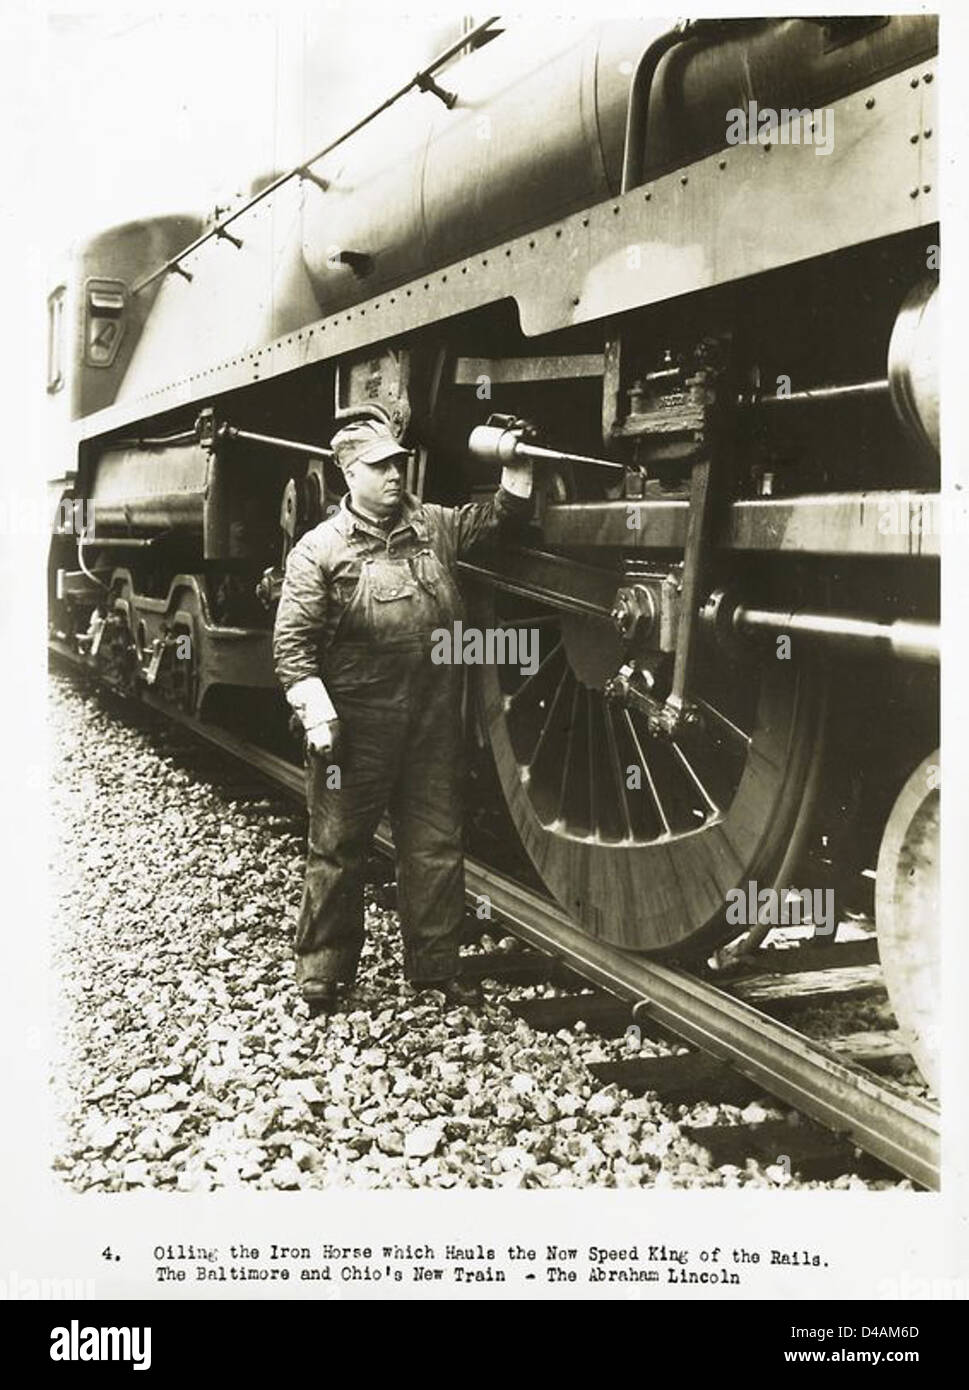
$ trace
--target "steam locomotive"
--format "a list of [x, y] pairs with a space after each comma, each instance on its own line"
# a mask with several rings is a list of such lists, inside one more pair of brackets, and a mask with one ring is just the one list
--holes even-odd
[[[537, 628], [541, 645], [534, 671], [494, 665], [477, 672], [467, 722], [482, 798], [490, 778], [534, 872], [588, 934], [630, 950], [687, 959], [738, 936], [724, 909], [730, 890], [825, 881], [847, 896], [873, 882], [880, 952], [897, 1012], [927, 1073], [933, 1073], [937, 945], [940, 484], [935, 326], [938, 296], [936, 23], [924, 16], [479, 25], [461, 33], [375, 110], [343, 132], [303, 57], [306, 109], [325, 108], [304, 162], [255, 183], [248, 197], [209, 219], [172, 215], [109, 228], [83, 245], [49, 298], [51, 411], [73, 421], [49, 576], [52, 634], [107, 678], [205, 720], [248, 704], [269, 724], [282, 713], [269, 655], [273, 613], [288, 549], [338, 501], [341, 481], [326, 448], [339, 408], [380, 404], [409, 452], [408, 489], [449, 504], [494, 487], [498, 462], [518, 452], [540, 459], [534, 518], [525, 538], [469, 557], [463, 569], [471, 615], [480, 628]], [[748, 922], [745, 945], [762, 940], [765, 923]]]

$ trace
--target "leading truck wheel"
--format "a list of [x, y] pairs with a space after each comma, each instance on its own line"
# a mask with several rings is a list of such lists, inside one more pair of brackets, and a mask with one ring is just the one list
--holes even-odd
[[528, 628], [541, 634], [536, 667], [523, 675], [516, 665], [482, 666], [478, 673], [479, 710], [508, 808], [522, 843], [552, 895], [591, 935], [620, 947], [667, 956], [689, 956], [738, 936], [737, 924], [725, 918], [728, 890], [740, 889], [749, 904], [749, 890], [779, 886], [775, 874], [790, 861], [790, 845], [801, 832], [817, 782], [812, 773], [823, 752], [826, 682], [818, 669], [770, 658], [760, 665], [728, 659], [712, 645], [701, 652], [696, 682], [703, 722], [672, 741], [651, 737], [640, 713], [605, 701], [601, 689], [622, 663], [619, 638], [607, 620], [539, 607], [534, 601], [481, 585], [472, 596], [473, 620], [482, 627]]
[[893, 806], [882, 837], [876, 869], [876, 921], [879, 952], [889, 997], [904, 1039], [929, 1086], [938, 1095], [940, 1075], [940, 1060], [937, 1031], [941, 981], [939, 900], [939, 846], [940, 831], [939, 752], [927, 757], [908, 779]]

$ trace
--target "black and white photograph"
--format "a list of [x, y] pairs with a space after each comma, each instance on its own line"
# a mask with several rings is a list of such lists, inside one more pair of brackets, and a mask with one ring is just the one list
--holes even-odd
[[[24, 443], [5, 463], [5, 608], [27, 603], [29, 637], [6, 644], [12, 712], [20, 665], [32, 670], [11, 752], [7, 847], [34, 895], [12, 906], [10, 1082], [36, 1079], [18, 1122], [36, 1201], [21, 1211], [10, 1173], [11, 1231], [45, 1231], [37, 1268], [13, 1239], [6, 1298], [860, 1298], [950, 1300], [969, 1296], [965, 1219], [964, 906], [956, 879], [965, 850], [965, 735], [941, 730], [959, 709], [960, 575], [969, 523], [957, 356], [941, 391], [943, 336], [960, 353], [959, 302], [941, 294], [942, 240], [966, 136], [958, 124], [964, 28], [952, 12], [666, 16], [643, 6], [471, 16], [443, 6], [122, 7], [93, 1], [10, 16], [8, 64], [21, 31], [36, 121], [12, 126], [27, 189], [23, 276], [8, 256], [22, 345], [8, 343]], [[99, 1359], [72, 1323], [50, 1358]], [[846, 1359], [905, 1357], [869, 1332]]]

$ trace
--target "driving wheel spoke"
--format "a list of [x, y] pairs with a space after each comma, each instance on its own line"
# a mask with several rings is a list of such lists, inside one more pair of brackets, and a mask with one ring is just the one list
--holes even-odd
[[517, 703], [521, 696], [543, 673], [549, 666], [553, 659], [560, 655], [564, 657], [564, 651], [561, 639], [558, 639], [534, 672], [527, 674], [522, 680], [519, 686], [511, 693], [505, 696], [505, 707], [508, 711]]
[[671, 825], [658, 792], [652, 772], [632, 717], [628, 709], [624, 709], [623, 714], [635, 747], [643, 773], [646, 779], [655, 808], [663, 827], [663, 835], [668, 836], [672, 835]]
[[633, 823], [621, 763], [611, 708], [607, 703], [604, 710], [606, 733], [611, 765], [615, 776], [625, 830], [625, 838], [631, 842], [634, 838]]

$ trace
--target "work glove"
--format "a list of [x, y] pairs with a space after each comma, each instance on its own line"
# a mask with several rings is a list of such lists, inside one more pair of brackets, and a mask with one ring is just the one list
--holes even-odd
[[335, 718], [316, 725], [306, 730], [305, 737], [305, 750], [307, 755], [323, 756], [335, 754], [340, 736], [340, 727], [339, 720]]
[[529, 459], [515, 461], [504, 466], [500, 481], [503, 488], [512, 495], [523, 498], [528, 498], [532, 495], [533, 483], [533, 462]]
[[286, 693], [286, 698], [304, 731], [304, 756], [325, 756], [334, 754], [339, 737], [339, 722], [336, 710], [322, 681], [317, 677], [308, 677], [290, 687]]

